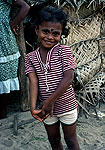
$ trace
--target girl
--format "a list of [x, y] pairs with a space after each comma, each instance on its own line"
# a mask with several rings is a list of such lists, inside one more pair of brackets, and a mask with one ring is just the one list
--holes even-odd
[[[30, 7], [29, 6], [24, 0], [0, 0], [0, 119], [5, 118], [6, 116], [6, 106], [8, 98], [8, 93], [10, 93], [10, 91], [19, 90], [19, 82], [17, 76], [18, 63], [18, 59], [20, 56], [18, 48], [16, 43], [15, 34], [17, 35], [18, 25], [24, 18], [27, 14], [29, 10]], [[19, 7], [19, 10], [16, 16], [13, 20], [10, 20], [10, 11], [12, 6], [16, 6]]]
[[[40, 11], [36, 20], [36, 24], [35, 31], [37, 35], [40, 42], [40, 46], [35, 51], [31, 52], [26, 56], [25, 63], [26, 71], [25, 69], [26, 74], [29, 78], [30, 98], [30, 109], [33, 117], [39, 120], [44, 122], [45, 128], [47, 132], [49, 141], [53, 150], [64, 150], [61, 142], [60, 127], [61, 123], [64, 134], [64, 138], [69, 150], [79, 150], [79, 147], [76, 135], [76, 131], [77, 109], [77, 104], [76, 100], [72, 86], [72, 83], [74, 75], [74, 62], [69, 46], [60, 45], [59, 42], [62, 35], [67, 35], [68, 31], [66, 28], [67, 20], [67, 16], [62, 10], [48, 6]], [[38, 111], [36, 107], [37, 97], [38, 96], [40, 97], [41, 105]]]

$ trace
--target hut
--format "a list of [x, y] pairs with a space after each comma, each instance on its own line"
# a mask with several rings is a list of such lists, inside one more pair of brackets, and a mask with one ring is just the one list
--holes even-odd
[[97, 114], [96, 109], [98, 105], [99, 107], [101, 100], [105, 103], [105, 7], [105, 1], [89, 0], [91, 1], [79, 1], [73, 0], [75, 1], [69, 1], [63, 2], [60, 6], [60, 2], [59, 4], [59, 8], [63, 6], [68, 13], [69, 15], [69, 20], [68, 25], [70, 28], [70, 32], [69, 36], [65, 39], [62, 40], [62, 43], [66, 44], [70, 46], [74, 57], [76, 66], [75, 75], [74, 86], [77, 99], [78, 104], [79, 102], [80, 110], [83, 110], [87, 113], [85, 114], [89, 114], [89, 108], [93, 108]]
[[[68, 27], [70, 28], [70, 33], [68, 37], [66, 38], [62, 38], [61, 43], [69, 45], [72, 51], [74, 58], [76, 66], [74, 83], [74, 87], [77, 99], [77, 101], [79, 105], [79, 110], [80, 112], [84, 111], [86, 113], [84, 114], [89, 114], [89, 108], [93, 108], [96, 112], [96, 107], [100, 105], [101, 99], [104, 103], [105, 101], [105, 1], [103, 0], [87, 0], [89, 1], [83, 0], [51, 0], [53, 1], [47, 0], [38, 0], [40, 1], [34, 0], [27, 0], [27, 1], [31, 6], [34, 5], [39, 5], [44, 3], [59, 7], [60, 8], [64, 8], [64, 9], [69, 15]], [[24, 59], [26, 52], [25, 45], [21, 43], [25, 42], [23, 34], [20, 34], [24, 31], [20, 31], [19, 40], [18, 38], [19, 47], [24, 50], [22, 52], [21, 50], [22, 56], [20, 63], [20, 69], [21, 99], [21, 107], [23, 111], [27, 110], [29, 107], [28, 81], [24, 74]]]

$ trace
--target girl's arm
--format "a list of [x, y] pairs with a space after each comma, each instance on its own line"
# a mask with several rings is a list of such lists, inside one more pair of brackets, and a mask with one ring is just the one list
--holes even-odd
[[29, 86], [30, 100], [30, 109], [32, 112], [35, 108], [36, 110], [36, 106], [38, 91], [38, 82], [36, 74], [33, 72], [28, 74], [29, 82]]
[[10, 23], [11, 28], [13, 29], [14, 28], [25, 18], [29, 11], [30, 7], [24, 0], [17, 0], [16, 2], [13, 0], [14, 7], [15, 6], [19, 8], [19, 10], [16, 16]]
[[46, 114], [50, 114], [52, 117], [53, 113], [53, 109], [54, 103], [56, 100], [57, 99], [62, 95], [63, 95], [63, 94], [68, 88], [72, 82], [74, 77], [74, 72], [71, 68], [71, 70], [68, 70], [64, 72], [64, 76], [60, 83], [59, 83], [58, 87], [55, 91], [48, 99], [44, 101], [42, 107], [41, 106], [42, 110], [42, 113], [44, 116], [46, 111]]
[[41, 109], [39, 110], [36, 109], [36, 105], [38, 93], [38, 82], [36, 74], [33, 72], [28, 74], [29, 80], [29, 86], [30, 100], [30, 109], [32, 116], [36, 119], [37, 119], [42, 122], [44, 120], [41, 118], [41, 114], [42, 110]]

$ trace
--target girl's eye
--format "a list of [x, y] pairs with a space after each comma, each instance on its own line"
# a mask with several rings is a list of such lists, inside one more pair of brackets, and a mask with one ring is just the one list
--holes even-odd
[[59, 36], [60, 34], [60, 32], [55, 31], [54, 33], [53, 31], [53, 36]]
[[49, 30], [48, 29], [44, 29], [41, 31], [45, 34], [48, 34], [49, 32]]

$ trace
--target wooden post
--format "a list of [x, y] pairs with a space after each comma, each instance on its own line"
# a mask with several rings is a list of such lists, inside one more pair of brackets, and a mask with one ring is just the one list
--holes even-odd
[[19, 63], [19, 73], [20, 89], [20, 95], [21, 107], [22, 111], [26, 111], [29, 110], [29, 93], [28, 84], [29, 86], [28, 81], [28, 79], [25, 74], [25, 68], [24, 64], [26, 53], [25, 41], [24, 37], [23, 22], [21, 22], [20, 27], [19, 33], [17, 39], [17, 41], [20, 52], [21, 55]]

